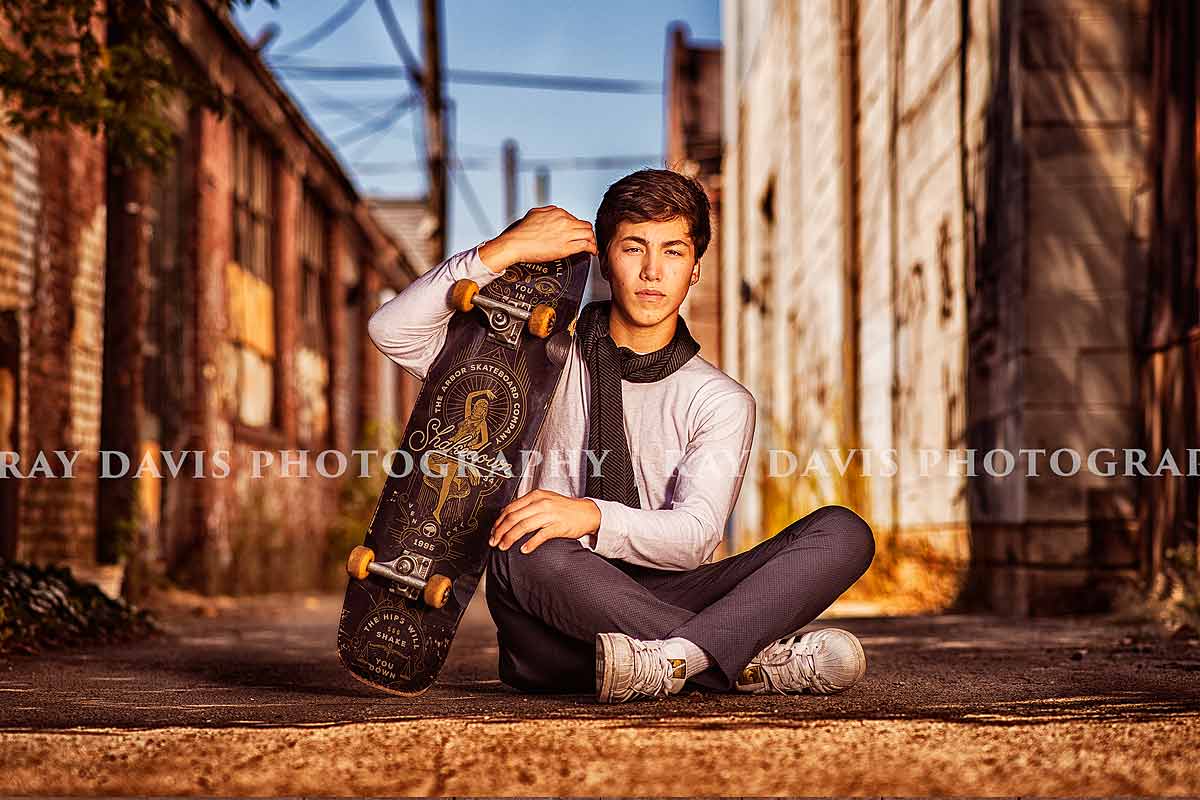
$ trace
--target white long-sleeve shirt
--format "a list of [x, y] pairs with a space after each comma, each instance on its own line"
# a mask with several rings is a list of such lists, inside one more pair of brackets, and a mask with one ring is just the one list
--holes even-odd
[[[690, 570], [711, 559], [739, 494], [752, 442], [756, 403], [748, 390], [697, 354], [671, 375], [651, 384], [622, 381], [625, 430], [642, 508], [635, 509], [616, 501], [591, 498], [602, 512], [599, 530], [580, 541], [601, 555], [659, 569]], [[498, 276], [485, 265], [474, 248], [448, 258], [376, 310], [368, 322], [369, 336], [382, 352], [422, 381], [443, 345], [453, 312], [447, 299], [454, 281], [469, 277], [482, 287]], [[540, 487], [574, 498], [585, 497], [590, 393], [587, 364], [573, 337], [570, 352], [516, 497]]]

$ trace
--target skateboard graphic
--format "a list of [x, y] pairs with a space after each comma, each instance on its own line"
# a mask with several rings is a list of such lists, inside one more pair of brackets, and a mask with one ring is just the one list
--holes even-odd
[[472, 280], [459, 280], [447, 300], [455, 308], [442, 349], [429, 369], [362, 545], [353, 549], [346, 564], [349, 578], [337, 635], [339, 660], [356, 678], [380, 690], [401, 695], [417, 695], [429, 688], [441, 670], [461, 618], [476, 589], [486, 565], [489, 530], [502, 508], [512, 500], [520, 479], [522, 452], [532, 450], [570, 349], [575, 320], [587, 279], [590, 257], [585, 253], [551, 262], [513, 265], [481, 290]]

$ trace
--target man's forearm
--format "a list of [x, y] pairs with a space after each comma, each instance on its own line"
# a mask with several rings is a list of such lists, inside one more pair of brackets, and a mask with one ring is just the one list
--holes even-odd
[[472, 248], [449, 258], [414, 281], [400, 293], [377, 309], [368, 321], [368, 334], [380, 351], [420, 379], [424, 379], [445, 340], [447, 325], [455, 312], [449, 303], [450, 289], [457, 280], [467, 278], [474, 280], [482, 288], [499, 276], [479, 255], [480, 248]]
[[698, 567], [709, 558], [720, 542], [722, 530], [711, 510], [703, 508], [685, 509], [678, 508], [653, 510], [629, 508], [618, 501], [595, 501], [601, 512], [601, 524], [588, 545], [598, 554], [640, 565], [669, 570], [689, 570]]

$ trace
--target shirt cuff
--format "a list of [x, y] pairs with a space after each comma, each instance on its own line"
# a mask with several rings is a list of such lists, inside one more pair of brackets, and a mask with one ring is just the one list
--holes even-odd
[[502, 274], [495, 272], [487, 266], [479, 254], [482, 244], [469, 250], [465, 259], [466, 273], [465, 277], [473, 280], [482, 288]]
[[624, 557], [628, 537], [627, 528], [622, 519], [622, 509], [629, 508], [618, 501], [589, 498], [596, 504], [601, 514], [601, 520], [598, 530], [592, 535], [593, 543], [590, 549], [603, 557], [613, 559], [619, 559]]

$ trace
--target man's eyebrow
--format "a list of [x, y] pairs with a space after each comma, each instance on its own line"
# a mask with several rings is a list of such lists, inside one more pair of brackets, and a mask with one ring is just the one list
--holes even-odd
[[[630, 241], [635, 242], [649, 248], [650, 244], [648, 241], [641, 237], [633, 235], [627, 235], [620, 241]], [[677, 240], [679, 239], [666, 242], [662, 244], [662, 247], [668, 247], [680, 245], [690, 246], [690, 243], [685, 240]]]

